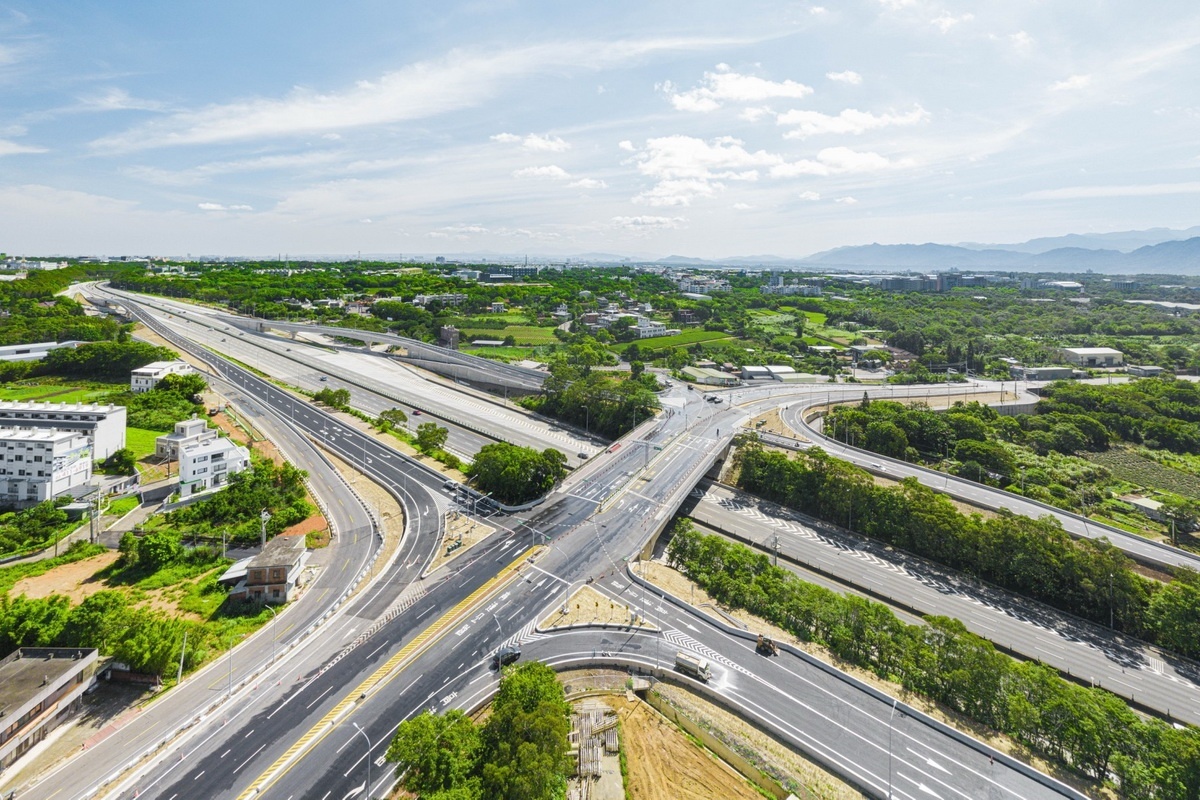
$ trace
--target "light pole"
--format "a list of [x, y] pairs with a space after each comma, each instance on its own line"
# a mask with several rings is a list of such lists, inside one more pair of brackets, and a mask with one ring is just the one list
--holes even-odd
[[265, 530], [267, 522], [272, 518], [272, 515], [268, 512], [266, 508], [263, 508], [260, 513], [260, 526], [261, 544], [264, 548], [266, 544], [266, 530]]
[[272, 615], [272, 652], [271, 663], [274, 663], [276, 656], [277, 630], [277, 612], [268, 604], [264, 606]]
[[363, 729], [359, 726], [357, 722], [351, 722], [358, 733], [362, 735], [367, 742], [366, 766], [367, 774], [365, 789], [368, 800], [370, 800], [371, 790], [371, 776], [370, 772], [371, 764], [371, 754], [372, 746], [370, 738]]
[[892, 778], [893, 772], [892, 768], [893, 760], [892, 747], [893, 725], [893, 720], [896, 709], [897, 700], [894, 697], [891, 712], [889, 716], [888, 760], [888, 800], [892, 799]]

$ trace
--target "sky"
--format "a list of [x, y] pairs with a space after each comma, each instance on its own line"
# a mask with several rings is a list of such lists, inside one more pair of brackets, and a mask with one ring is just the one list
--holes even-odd
[[872, 243], [1018, 242], [1032, 237], [1197, 224], [1200, 194], [1200, 8], [1193, 0], [977, 0], [845, 0], [841, 2], [558, 2], [232, 1], [0, 0], [0, 252], [29, 255], [505, 254], [731, 257], [769, 254], [793, 258], [839, 246]]

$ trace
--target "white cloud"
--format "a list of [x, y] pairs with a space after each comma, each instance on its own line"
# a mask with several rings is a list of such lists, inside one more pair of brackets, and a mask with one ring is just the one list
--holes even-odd
[[226, 205], [209, 202], [198, 203], [198, 208], [205, 211], [252, 211], [254, 207], [242, 204]]
[[618, 148], [625, 151], [629, 152], [633, 152], [637, 149], [630, 140], [623, 140], [618, 143]]
[[1022, 30], [1008, 36], [1009, 40], [1017, 51], [1023, 54], [1028, 53], [1032, 48], [1034, 41], [1033, 37], [1025, 31]]
[[751, 152], [745, 149], [742, 142], [728, 136], [710, 141], [679, 135], [649, 139], [644, 148], [636, 157], [639, 172], [656, 180], [656, 186], [637, 195], [633, 202], [655, 206], [688, 206], [696, 197], [710, 197], [725, 187], [719, 181], [753, 181], [759, 178], [759, 168], [770, 167], [784, 163], [781, 157], [762, 150]]
[[739, 115], [740, 118], [749, 122], [756, 122], [763, 117], [773, 113], [771, 109], [767, 107], [747, 107]]
[[562, 180], [570, 179], [571, 175], [564, 169], [556, 165], [548, 165], [546, 166], [540, 166], [528, 167], [516, 170], [512, 173], [513, 177], [520, 178], [532, 178]]
[[556, 136], [543, 136], [531, 133], [524, 137], [509, 133], [502, 133], [489, 137], [495, 141], [505, 143], [519, 143], [527, 150], [535, 152], [562, 152], [570, 148], [570, 144]]
[[1052, 84], [1049, 88], [1053, 91], [1071, 91], [1085, 88], [1090, 85], [1092, 79], [1090, 75], [1072, 75], [1066, 79]]
[[100, 94], [80, 98], [81, 110], [102, 111], [137, 110], [152, 111], [161, 111], [165, 109], [165, 105], [158, 101], [135, 98], [126, 91], [118, 88], [110, 88]]
[[[205, 183], [213, 176], [261, 171], [280, 170], [296, 171], [346, 160], [345, 155], [339, 151], [318, 150], [302, 153], [271, 155], [233, 161], [213, 162], [188, 169], [176, 171], [141, 165], [131, 167], [124, 171], [132, 177], [154, 184], [170, 186], [186, 186]], [[347, 172], [354, 165], [347, 165]]]
[[739, 43], [731, 37], [673, 38], [594, 42], [562, 42], [494, 52], [452, 51], [440, 59], [414, 63], [371, 80], [361, 80], [346, 89], [327, 91], [301, 87], [280, 98], [251, 98], [184, 111], [91, 142], [97, 150], [121, 152], [168, 146], [195, 145], [289, 136], [308, 135], [427, 118], [451, 111], [471, 107], [493, 98], [500, 87], [550, 68], [594, 70], [613, 65], [626, 65], [630, 60], [658, 52], [690, 50]]
[[686, 219], [682, 217], [644, 216], [618, 216], [612, 218], [612, 222], [617, 226], [633, 232], [648, 232], [658, 230], [678, 229], [686, 223]]
[[843, 196], [835, 199], [835, 203], [845, 205], [853, 205], [858, 203], [857, 199], [851, 196]]
[[799, 161], [782, 163], [771, 168], [770, 175], [774, 178], [789, 178], [803, 176], [825, 176], [838, 174], [876, 172], [913, 166], [914, 162], [910, 159], [894, 161], [874, 152], [861, 152], [842, 147], [834, 147], [821, 150], [815, 160], [803, 159]]
[[716, 110], [726, 102], [745, 103], [761, 102], [773, 98], [786, 98], [797, 99], [805, 97], [813, 92], [813, 88], [789, 79], [779, 82], [728, 71], [728, 65], [718, 65], [717, 71], [704, 73], [703, 85], [684, 92], [677, 92], [674, 84], [668, 81], [660, 85], [660, 89], [667, 93], [674, 108], [683, 111], [707, 112]]
[[958, 25], [973, 20], [974, 18], [973, 14], [966, 13], [956, 17], [948, 13], [944, 13], [930, 21], [932, 25], [938, 28], [941, 33], [945, 34]]
[[885, 9], [893, 11], [899, 10], [908, 7], [912, 7], [917, 4], [917, 0], [880, 0], [880, 3]]
[[46, 148], [36, 146], [24, 145], [8, 140], [0, 139], [0, 157], [9, 155], [42, 153], [47, 152]]
[[821, 6], [814, 6], [809, 9], [810, 14], [816, 16], [820, 16], [828, 13], [826, 8]]
[[742, 202], [737, 202], [732, 205], [732, 208], [736, 210], [751, 210], [756, 207], [748, 203]]
[[326, 140], [333, 141], [337, 141], [342, 138], [340, 134], [336, 133], [324, 133], [321, 138]]
[[1058, 189], [1034, 191], [1024, 195], [1024, 199], [1043, 200], [1078, 199], [1124, 197], [1137, 197], [1200, 193], [1200, 182], [1180, 182], [1171, 183], [1091, 186], [1067, 187]]
[[862, 77], [859, 73], [849, 70], [839, 72], [826, 72], [826, 78], [833, 81], [854, 85], [860, 85], [862, 82]]
[[796, 196], [798, 199], [806, 201], [818, 201], [822, 198], [819, 193], [812, 191], [805, 191]]
[[586, 190], [599, 189], [603, 189], [607, 188], [607, 184], [602, 180], [587, 178], [581, 178], [568, 184], [568, 188], [577, 188]]
[[922, 107], [918, 106], [911, 111], [902, 114], [890, 113], [878, 115], [853, 109], [846, 109], [834, 116], [815, 111], [797, 109], [779, 114], [776, 119], [778, 125], [794, 127], [794, 130], [785, 133], [785, 138], [800, 139], [812, 136], [832, 133], [858, 135], [870, 130], [893, 126], [907, 126], [917, 124], [927, 119], [929, 115]]

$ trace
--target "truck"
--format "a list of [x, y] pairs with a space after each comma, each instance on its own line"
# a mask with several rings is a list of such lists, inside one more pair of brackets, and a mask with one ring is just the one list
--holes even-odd
[[770, 656], [778, 655], [778, 648], [776, 644], [772, 639], [758, 633], [756, 647], [757, 652], [763, 655]]
[[707, 682], [712, 676], [708, 661], [690, 653], [676, 652], [675, 670], [682, 674]]

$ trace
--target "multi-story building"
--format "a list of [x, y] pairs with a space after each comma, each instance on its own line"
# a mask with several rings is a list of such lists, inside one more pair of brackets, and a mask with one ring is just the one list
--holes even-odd
[[168, 375], [177, 374], [184, 375], [193, 373], [194, 369], [184, 361], [174, 360], [176, 361], [162, 361], [152, 362], [131, 371], [130, 389], [133, 394], [148, 392], [155, 388], [160, 381]]
[[644, 317], [638, 317], [636, 328], [640, 339], [664, 336], [668, 335], [667, 334], [666, 324]]
[[0, 427], [47, 429], [77, 432], [87, 436], [91, 446], [93, 459], [104, 460], [117, 451], [125, 447], [126, 407], [109, 405], [0, 401]]
[[91, 447], [86, 436], [76, 432], [32, 429], [0, 428], [0, 505], [30, 505], [54, 498], [76, 487], [87, 485], [92, 475]]
[[193, 418], [175, 423], [174, 432], [155, 438], [155, 452], [158, 457], [178, 460], [180, 451], [189, 446], [203, 443], [218, 438], [219, 432], [214, 428], [209, 428], [206, 419]]
[[305, 537], [279, 535], [267, 542], [259, 554], [235, 563], [218, 579], [222, 584], [230, 586], [230, 598], [274, 604], [287, 602], [294, 598], [308, 554]]
[[219, 488], [227, 483], [231, 476], [250, 467], [249, 451], [226, 438], [218, 438], [183, 447], [179, 453], [180, 496], [185, 497], [201, 492]]
[[0, 708], [3, 712], [3, 723], [0, 727], [0, 770], [7, 769], [31, 748], [44, 740], [49, 733], [82, 709], [82, 696], [92, 683], [99, 651], [91, 648], [20, 648], [0, 661]]

